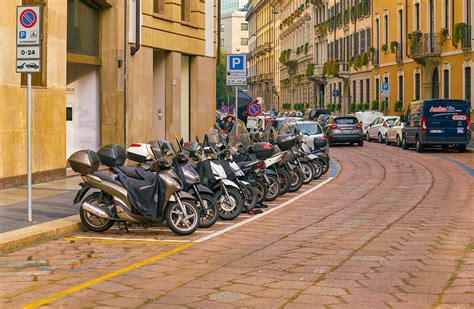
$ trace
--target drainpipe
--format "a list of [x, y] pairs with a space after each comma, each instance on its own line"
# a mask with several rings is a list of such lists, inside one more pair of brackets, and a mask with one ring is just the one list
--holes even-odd
[[221, 0], [218, 0], [217, 3], [217, 60], [216, 65], [219, 66], [220, 64], [221, 46]]
[[124, 91], [123, 98], [123, 138], [124, 148], [127, 148], [127, 92], [127, 51], [126, 53], [127, 47], [127, 29], [128, 31], [127, 24], [127, 4], [128, 0], [124, 0], [124, 29], [123, 27], [124, 35], [123, 47], [124, 59], [124, 70], [123, 83], [124, 81], [123, 88], [123, 93]]
[[141, 46], [140, 37], [140, 21], [141, 17], [140, 10], [140, 1], [142, 0], [135, 0], [135, 45], [131, 47], [131, 55], [134, 56], [139, 50]]

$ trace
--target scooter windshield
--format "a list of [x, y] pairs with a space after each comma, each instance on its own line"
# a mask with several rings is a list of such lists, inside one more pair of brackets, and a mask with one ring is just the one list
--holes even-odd
[[300, 134], [299, 133], [299, 130], [296, 123], [294, 119], [286, 119], [281, 123], [277, 129], [277, 134], [278, 136], [287, 135], [291, 135], [291, 136]]
[[252, 143], [252, 142], [249, 131], [247, 129], [245, 124], [242, 120], [238, 119], [237, 119], [234, 124], [233, 128], [228, 137], [229, 141], [228, 146], [231, 147], [239, 148], [239, 146], [246, 148], [253, 144]]

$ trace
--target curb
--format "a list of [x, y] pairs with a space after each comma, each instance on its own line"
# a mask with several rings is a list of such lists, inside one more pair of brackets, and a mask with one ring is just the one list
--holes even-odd
[[11, 252], [33, 245], [43, 242], [69, 236], [81, 230], [81, 223], [79, 215], [72, 216], [24, 228], [3, 233], [0, 234], [0, 254], [3, 254]]

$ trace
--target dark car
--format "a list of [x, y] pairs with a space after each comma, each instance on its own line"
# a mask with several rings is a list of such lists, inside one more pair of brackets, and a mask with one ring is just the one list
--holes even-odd
[[329, 110], [325, 109], [306, 109], [304, 113], [304, 119], [307, 120], [312, 120], [316, 121], [321, 114], [330, 114]]
[[463, 100], [424, 100], [410, 103], [406, 114], [404, 127], [402, 131], [402, 148], [407, 149], [414, 144], [418, 152], [423, 152], [426, 147], [433, 146], [441, 146], [445, 149], [451, 145], [456, 146], [460, 152], [466, 152], [466, 146], [469, 142], [471, 133], [469, 128], [470, 122], [470, 102]]
[[363, 146], [363, 132], [362, 125], [355, 116], [332, 116], [327, 119], [325, 126], [325, 130], [330, 146], [335, 143], [357, 143], [359, 146]]

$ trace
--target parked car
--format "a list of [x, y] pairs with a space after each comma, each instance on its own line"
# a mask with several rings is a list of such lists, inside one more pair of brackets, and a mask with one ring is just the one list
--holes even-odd
[[387, 145], [394, 143], [397, 145], [395, 146], [401, 147], [402, 145], [402, 130], [404, 125], [400, 118], [394, 121], [392, 125], [390, 125], [384, 138]]
[[325, 132], [327, 136], [328, 140], [330, 146], [335, 143], [356, 143], [360, 146], [363, 146], [363, 135], [362, 124], [356, 117], [352, 116], [331, 116], [326, 120]]
[[377, 111], [367, 110], [368, 111], [364, 111], [356, 112], [355, 115], [362, 124], [363, 126], [363, 132], [365, 138], [366, 134], [366, 133], [369, 126], [376, 118], [385, 116], [381, 112]]
[[383, 143], [384, 141], [385, 136], [389, 127], [389, 126], [393, 124], [395, 120], [399, 119], [401, 117], [395, 116], [382, 116], [384, 117], [379, 117], [374, 120], [369, 126], [366, 133], [366, 137], [367, 141], [371, 141], [373, 139], [377, 139], [379, 143]]
[[[303, 142], [311, 149], [309, 150], [314, 150], [316, 141], [320, 144], [324, 141], [324, 144], [327, 144], [327, 138], [321, 126], [317, 122], [313, 121], [301, 121], [296, 123], [300, 131], [303, 135]], [[322, 148], [326, 145], [318, 145], [318, 148]]]
[[304, 119], [307, 120], [317, 120], [320, 115], [325, 114], [330, 115], [330, 111], [326, 109], [306, 109], [304, 113]]
[[456, 146], [459, 152], [465, 152], [467, 144], [470, 142], [471, 132], [469, 127], [470, 123], [470, 102], [463, 100], [428, 100], [413, 102], [409, 105], [406, 116], [406, 121], [402, 133], [402, 145], [403, 149], [407, 149], [414, 144], [418, 152], [423, 152], [426, 147], [433, 146], [442, 146], [446, 148], [452, 145]]

